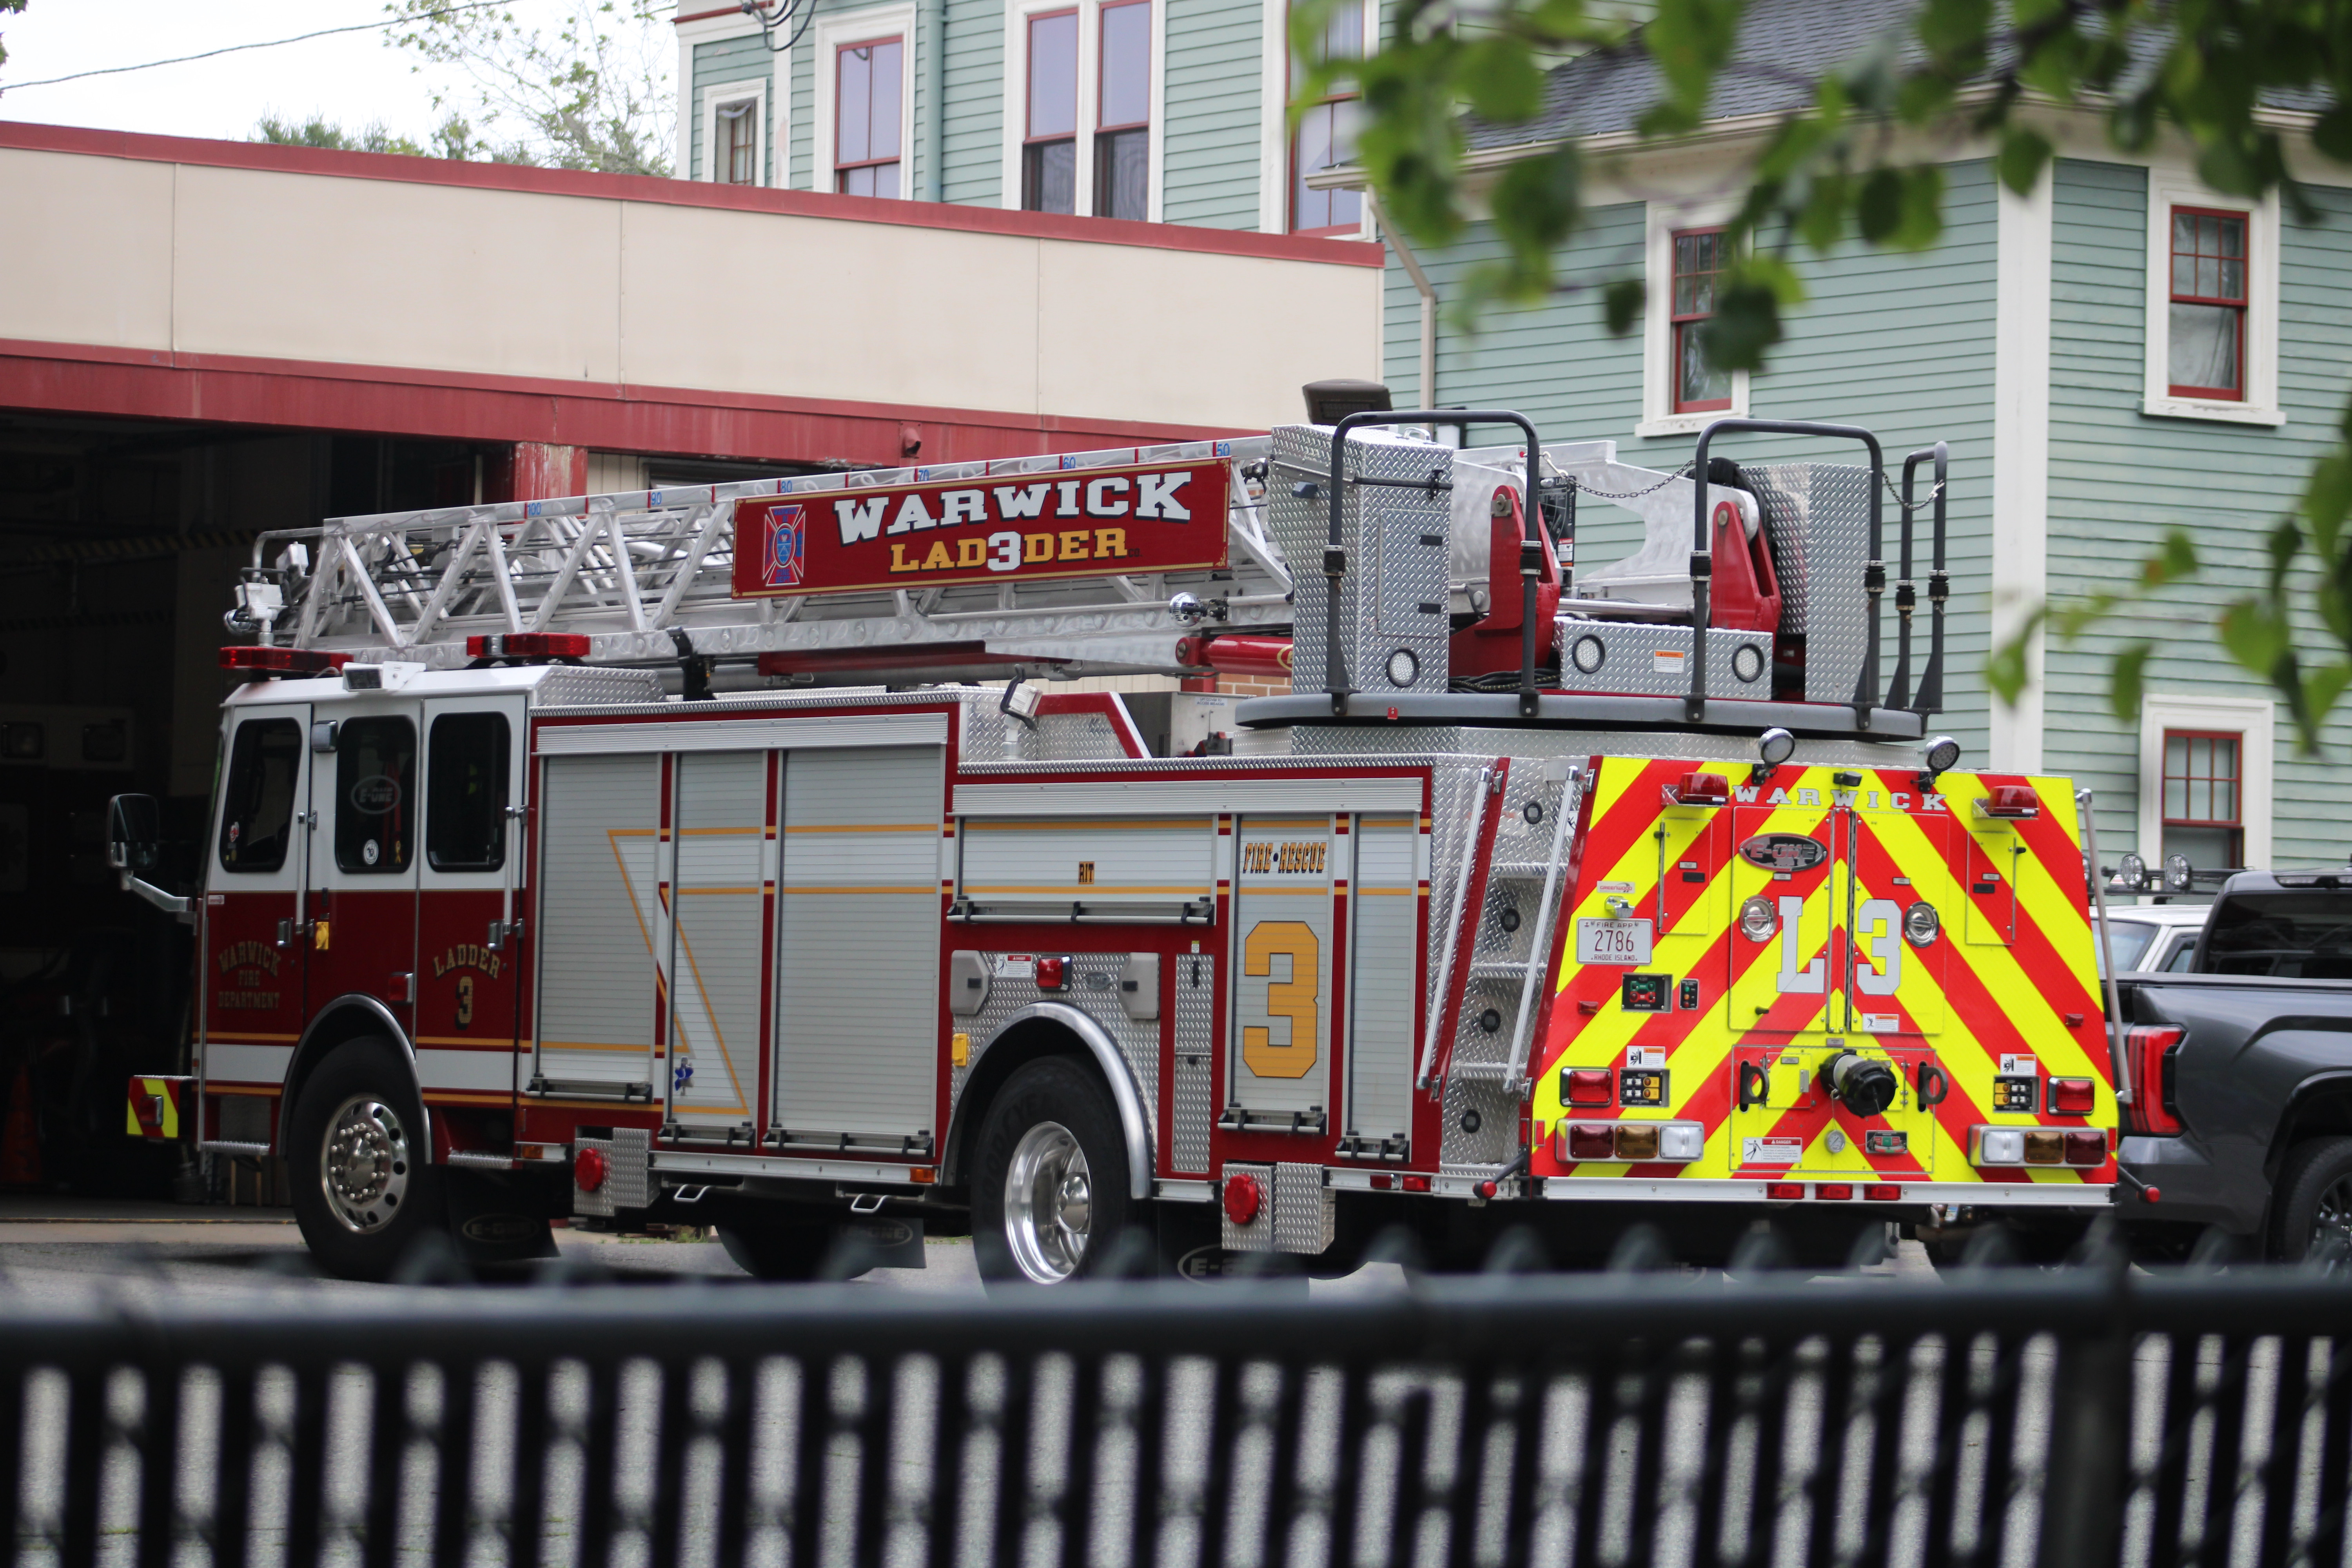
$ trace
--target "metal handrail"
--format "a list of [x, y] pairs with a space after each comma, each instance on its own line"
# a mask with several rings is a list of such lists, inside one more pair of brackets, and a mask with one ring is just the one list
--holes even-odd
[[1881, 490], [1885, 481], [1882, 446], [1874, 433], [1859, 426], [1813, 422], [1727, 418], [1711, 422], [1699, 435], [1694, 458], [1694, 530], [1690, 568], [1693, 589], [1693, 647], [1690, 689], [1685, 699], [1685, 721], [1698, 723], [1705, 719], [1707, 635], [1710, 620], [1712, 555], [1708, 525], [1708, 454], [1711, 442], [1717, 435], [1745, 432], [1808, 436], [1862, 442], [1870, 454], [1869, 552], [1864, 573], [1864, 590], [1870, 603], [1864, 662], [1853, 702], [1858, 730], [1869, 730], [1871, 710], [1877, 706], [1879, 639], [1878, 600], [1885, 588]]
[[1525, 535], [1521, 546], [1519, 569], [1522, 584], [1521, 669], [1518, 700], [1520, 716], [1530, 718], [1537, 713], [1540, 696], [1535, 676], [1537, 604], [1545, 548], [1540, 536], [1540, 510], [1535, 500], [1543, 449], [1531, 421], [1517, 412], [1495, 410], [1362, 410], [1344, 416], [1332, 429], [1329, 489], [1329, 520], [1322, 568], [1327, 583], [1326, 631], [1327, 686], [1335, 717], [1346, 717], [1349, 693], [1342, 655], [1338, 612], [1339, 582], [1349, 569], [1342, 537], [1346, 440], [1351, 429], [1411, 424], [1455, 426], [1465, 433], [1475, 425], [1506, 424], [1517, 426], [1527, 438], [1526, 468], [1523, 476]]

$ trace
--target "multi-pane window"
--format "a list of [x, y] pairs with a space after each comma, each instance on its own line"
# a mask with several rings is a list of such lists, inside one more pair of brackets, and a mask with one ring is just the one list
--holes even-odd
[[[1315, 190], [1307, 184], [1310, 175], [1345, 163], [1352, 158], [1360, 106], [1353, 92], [1321, 97], [1303, 108], [1292, 146], [1291, 228], [1295, 232], [1346, 232], [1361, 227], [1361, 192], [1350, 190]], [[1345, 4], [1334, 6], [1314, 45], [1315, 58], [1300, 66], [1361, 58], [1364, 52], [1363, 8]]]
[[2183, 854], [2194, 868], [2203, 870], [2242, 866], [2243, 848], [2242, 736], [2231, 731], [2167, 730], [2164, 739], [2162, 795], [2162, 854]]
[[1720, 228], [1678, 231], [1672, 236], [1673, 263], [1670, 320], [1674, 413], [1685, 413], [1728, 409], [1732, 395], [1730, 374], [1708, 364], [1700, 347], [1701, 328], [1715, 311], [1718, 279], [1728, 260], [1726, 237]]
[[1099, 40], [1097, 130], [1094, 153], [1094, 216], [1142, 220], [1148, 214], [1150, 48], [1150, 0], [1122, 0], [1099, 11]]
[[498, 870], [504, 864], [509, 744], [508, 718], [496, 712], [470, 712], [438, 716], [431, 722], [427, 784], [426, 850], [429, 866], [438, 872]]
[[836, 189], [842, 194], [896, 198], [903, 194], [901, 173], [903, 46], [901, 38], [892, 37], [844, 46], [837, 50], [835, 142]]
[[755, 185], [761, 183], [759, 162], [759, 100], [753, 98], [722, 105], [717, 110], [719, 182], [736, 185]]
[[1023, 209], [1067, 215], [1076, 213], [1078, 37], [1079, 19], [1076, 10], [1030, 16], [1027, 23], [1029, 59], [1023, 163]]
[[2178, 206], [2172, 208], [2168, 361], [2169, 392], [2176, 396], [2236, 401], [2245, 400], [2245, 347], [2248, 300], [2248, 219], [2246, 214]]

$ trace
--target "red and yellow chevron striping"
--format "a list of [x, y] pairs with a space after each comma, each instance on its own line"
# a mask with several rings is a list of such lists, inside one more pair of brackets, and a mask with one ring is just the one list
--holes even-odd
[[[1530, 1172], [1542, 1177], [1971, 1183], [2112, 1183], [2115, 1116], [2074, 795], [2063, 780], [1949, 773], [1933, 780], [1902, 771], [1608, 758], [1594, 760], [1585, 826], [1563, 925], [1559, 989], [1537, 1050], [1533, 1114], [1540, 1124]], [[1976, 1128], [2030, 1129], [2019, 1165], [1977, 1164]], [[1723, 794], [1683, 787], [1695, 772], [1728, 782]]]

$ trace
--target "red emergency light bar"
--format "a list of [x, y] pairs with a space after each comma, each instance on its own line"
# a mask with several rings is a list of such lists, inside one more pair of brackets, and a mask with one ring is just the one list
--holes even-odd
[[218, 663], [223, 669], [272, 675], [317, 675], [330, 673], [351, 662], [352, 655], [287, 647], [242, 645], [221, 647]]
[[591, 651], [591, 639], [587, 635], [537, 632], [520, 632], [467, 637], [465, 647], [469, 658], [585, 658]]
[[1666, 786], [1663, 793], [1664, 805], [1718, 806], [1729, 804], [1731, 785], [1723, 774], [1696, 772], [1684, 774], [1676, 784]]
[[1988, 794], [1976, 801], [1976, 815], [1981, 817], [2011, 819], [2032, 819], [2040, 816], [2042, 805], [2037, 790], [2028, 785], [2007, 784], [1993, 786]]

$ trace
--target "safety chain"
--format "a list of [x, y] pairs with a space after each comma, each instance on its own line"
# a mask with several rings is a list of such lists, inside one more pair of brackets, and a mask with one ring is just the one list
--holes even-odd
[[1943, 493], [1948, 484], [1948, 479], [1937, 481], [1927, 495], [1915, 502], [1905, 502], [1894, 481], [1882, 471], [1879, 476], [1882, 484], [1895, 501], [1906, 512], [1914, 511], [1931, 506]]
[[1591, 488], [1580, 481], [1577, 481], [1578, 493], [1596, 498], [1615, 500], [1636, 499], [1656, 491], [1691, 474], [1695, 467], [1695, 459], [1651, 486], [1629, 492], [1611, 492]]

